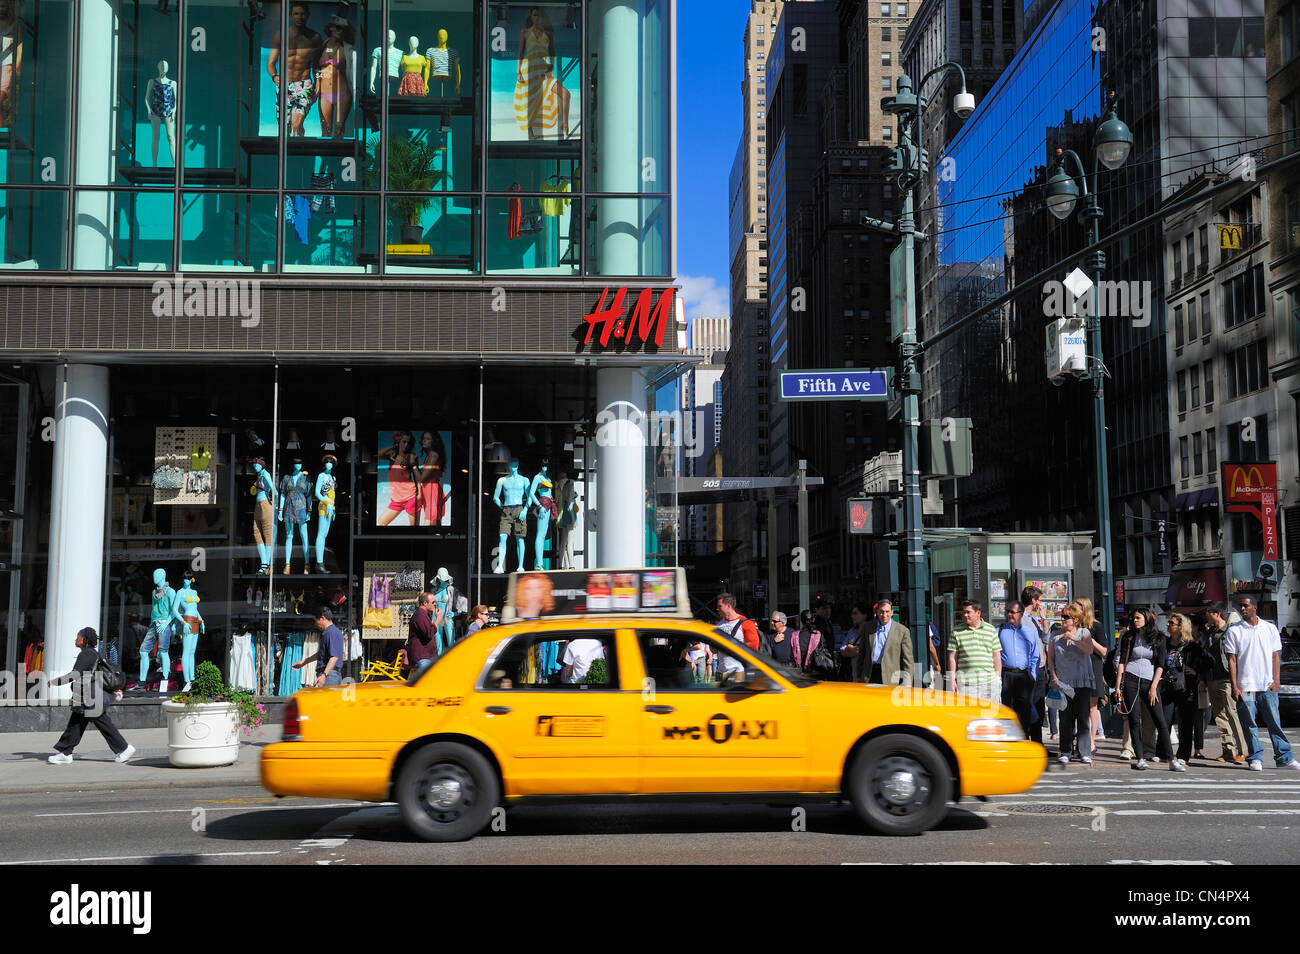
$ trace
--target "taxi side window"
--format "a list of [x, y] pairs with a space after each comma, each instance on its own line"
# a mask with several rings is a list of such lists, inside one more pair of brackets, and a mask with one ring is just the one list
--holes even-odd
[[638, 640], [646, 672], [658, 691], [724, 690], [736, 672], [743, 673], [745, 667], [742, 660], [728, 651], [723, 641], [692, 635], [684, 636], [680, 633], [644, 631], [638, 633]]
[[513, 639], [496, 659], [482, 686], [486, 690], [566, 689], [571, 690], [618, 689], [614, 633], [583, 632], [571, 634], [522, 635]]

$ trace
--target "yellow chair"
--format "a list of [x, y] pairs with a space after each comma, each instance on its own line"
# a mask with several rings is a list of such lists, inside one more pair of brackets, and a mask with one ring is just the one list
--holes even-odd
[[366, 669], [362, 672], [360, 681], [364, 683], [370, 681], [405, 681], [406, 658], [404, 649], [399, 651], [395, 660], [391, 663], [378, 659], [372, 661]]

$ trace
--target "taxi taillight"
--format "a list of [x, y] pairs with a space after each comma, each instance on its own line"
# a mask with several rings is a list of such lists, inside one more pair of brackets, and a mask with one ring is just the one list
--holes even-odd
[[301, 721], [297, 699], [291, 699], [285, 706], [282, 729], [282, 740], [295, 740], [301, 738]]

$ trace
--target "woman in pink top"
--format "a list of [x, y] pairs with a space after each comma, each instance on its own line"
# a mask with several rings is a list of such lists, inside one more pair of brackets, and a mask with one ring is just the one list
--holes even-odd
[[413, 450], [413, 440], [410, 432], [399, 430], [393, 432], [393, 445], [380, 451], [377, 457], [388, 460], [387, 479], [390, 501], [387, 508], [379, 515], [377, 522], [378, 526], [387, 526], [401, 513], [405, 512], [409, 517], [409, 525], [415, 526], [419, 497], [418, 462]]

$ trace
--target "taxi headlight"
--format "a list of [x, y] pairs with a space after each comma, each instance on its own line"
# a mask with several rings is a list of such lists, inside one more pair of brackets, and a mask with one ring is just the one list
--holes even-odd
[[1027, 737], [1017, 719], [977, 719], [969, 722], [967, 728], [967, 739], [973, 741], [1003, 742], [1022, 741]]

